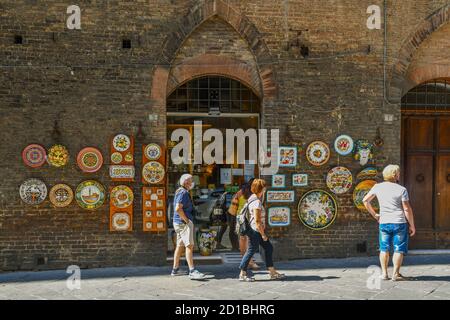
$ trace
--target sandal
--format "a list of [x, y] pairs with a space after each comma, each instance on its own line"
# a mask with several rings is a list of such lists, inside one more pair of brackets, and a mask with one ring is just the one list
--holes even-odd
[[255, 280], [255, 278], [254, 277], [250, 277], [246, 275], [245, 276], [241, 275], [239, 277], [239, 281], [244, 282], [254, 282]]
[[276, 274], [271, 274], [270, 276], [270, 280], [281, 280], [286, 278], [286, 275], [281, 273], [274, 273]]
[[260, 266], [255, 262], [251, 262], [248, 267], [252, 270], [256, 271], [260, 270]]
[[382, 275], [381, 274], [380, 279], [385, 280], [389, 280], [389, 276], [386, 274], [387, 275]]
[[391, 280], [395, 282], [396, 281], [405, 281], [409, 279], [406, 277], [405, 277], [399, 273], [400, 274], [395, 275], [395, 274], [393, 275]]

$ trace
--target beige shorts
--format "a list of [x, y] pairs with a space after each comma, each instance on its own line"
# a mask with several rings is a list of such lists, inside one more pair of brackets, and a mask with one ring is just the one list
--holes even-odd
[[190, 222], [187, 224], [174, 224], [174, 231], [176, 232], [177, 236], [177, 246], [181, 246], [183, 245], [186, 247], [192, 245], [194, 245], [194, 225], [192, 221], [188, 221]]

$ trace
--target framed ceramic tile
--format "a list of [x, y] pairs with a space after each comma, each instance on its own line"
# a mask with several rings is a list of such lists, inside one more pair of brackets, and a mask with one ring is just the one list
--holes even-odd
[[297, 147], [285, 146], [280, 146], [279, 149], [279, 159], [278, 157], [279, 163], [279, 167], [295, 167], [297, 164]]
[[290, 215], [291, 211], [289, 207], [271, 207], [269, 208], [268, 209], [268, 220], [269, 226], [274, 227], [281, 227], [288, 226], [290, 223]]
[[272, 187], [275, 188], [284, 188], [285, 186], [285, 179], [286, 179], [285, 175], [281, 174], [276, 174], [272, 175]]
[[293, 174], [292, 177], [292, 185], [295, 186], [303, 187], [304, 186], [308, 186], [308, 174]]
[[294, 202], [295, 196], [295, 195], [294, 191], [290, 190], [285, 190], [281, 191], [275, 190], [268, 190], [266, 194], [267, 203], [268, 202]]

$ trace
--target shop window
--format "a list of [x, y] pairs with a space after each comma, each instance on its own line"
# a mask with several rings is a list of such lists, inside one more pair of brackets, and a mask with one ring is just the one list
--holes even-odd
[[405, 111], [422, 110], [434, 112], [445, 111], [450, 111], [450, 79], [437, 79], [422, 84], [412, 89], [402, 97], [402, 110]]

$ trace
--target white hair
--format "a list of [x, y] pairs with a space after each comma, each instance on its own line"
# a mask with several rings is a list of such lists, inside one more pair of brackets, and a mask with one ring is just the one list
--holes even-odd
[[193, 178], [194, 177], [190, 174], [184, 174], [180, 177], [179, 184], [180, 186], [184, 186], [185, 182], [188, 180]]
[[395, 180], [396, 176], [400, 173], [400, 168], [398, 165], [394, 165], [390, 164], [391, 165], [386, 166], [383, 171], [383, 176], [384, 180], [389, 181]]

